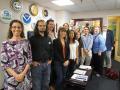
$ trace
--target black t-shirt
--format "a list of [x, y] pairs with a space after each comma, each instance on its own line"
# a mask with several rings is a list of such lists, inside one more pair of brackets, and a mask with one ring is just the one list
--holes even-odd
[[52, 51], [53, 53], [52, 46], [52, 42], [50, 38], [48, 37], [36, 36], [32, 36], [30, 39], [31, 48], [32, 52], [32, 56], [34, 61], [43, 62], [45, 62], [51, 59], [52, 59]]

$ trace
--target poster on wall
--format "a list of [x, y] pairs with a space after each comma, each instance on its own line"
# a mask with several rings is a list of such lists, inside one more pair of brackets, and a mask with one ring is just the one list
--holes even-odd
[[21, 15], [21, 19], [24, 24], [29, 24], [31, 21], [31, 17], [29, 13], [24, 13]]
[[9, 23], [12, 19], [12, 14], [9, 10], [5, 9], [3, 9], [0, 13], [0, 20], [5, 23]]
[[21, 11], [23, 6], [22, 5], [21, 1], [19, 0], [11, 0], [10, 2], [10, 6], [13, 10], [19, 12], [17, 11]]
[[37, 4], [31, 4], [29, 8], [30, 14], [34, 16], [37, 16], [38, 14], [38, 8]]

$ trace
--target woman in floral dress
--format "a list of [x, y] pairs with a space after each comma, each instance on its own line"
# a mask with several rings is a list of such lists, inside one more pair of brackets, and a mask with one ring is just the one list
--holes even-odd
[[23, 34], [24, 27], [21, 21], [17, 20], [13, 20], [13, 22], [12, 20], [9, 26], [8, 39], [5, 41], [3, 41], [1, 51], [1, 65], [4, 69], [5, 71], [4, 86], [4, 90], [30, 90], [31, 88], [31, 80], [30, 73], [29, 68], [30, 70], [30, 65], [32, 61], [31, 48], [29, 43], [28, 40], [24, 39], [24, 32]]

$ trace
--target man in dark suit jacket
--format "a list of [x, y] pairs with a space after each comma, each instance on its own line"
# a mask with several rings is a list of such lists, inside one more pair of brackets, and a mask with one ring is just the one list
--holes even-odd
[[103, 26], [102, 34], [106, 41], [106, 48], [107, 48], [106, 52], [106, 56], [105, 60], [106, 66], [107, 68], [111, 68], [112, 65], [111, 60], [111, 54], [113, 49], [114, 43], [114, 35], [112, 30], [107, 29], [107, 26]]

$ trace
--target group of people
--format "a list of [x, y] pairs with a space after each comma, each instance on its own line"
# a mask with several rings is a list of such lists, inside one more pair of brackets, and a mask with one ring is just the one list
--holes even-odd
[[98, 27], [96, 27], [95, 26], [93, 36], [90, 32], [89, 27], [84, 27], [82, 31], [78, 30], [71, 30], [69, 29], [69, 25], [68, 23], [64, 23], [62, 27], [59, 28], [57, 35], [56, 35], [55, 31], [55, 27], [54, 20], [49, 19], [51, 20], [46, 21], [42, 20], [38, 20], [33, 31], [34, 33], [27, 41], [24, 36], [24, 26], [22, 22], [18, 20], [13, 20], [10, 22], [7, 40], [3, 41], [1, 49], [1, 65], [4, 69], [5, 71], [4, 88], [6, 90], [32, 90], [45, 90], [49, 90], [49, 86], [50, 87], [55, 84], [55, 89], [58, 90], [62, 90], [64, 79], [69, 78], [72, 74], [75, 68], [80, 65], [92, 65], [97, 73], [97, 75], [102, 75], [103, 73], [103, 63], [106, 55], [107, 61], [107, 68], [111, 68], [111, 53], [113, 46], [114, 37], [112, 31], [107, 29], [106, 27], [102, 27], [104, 31], [100, 32], [102, 28]]

